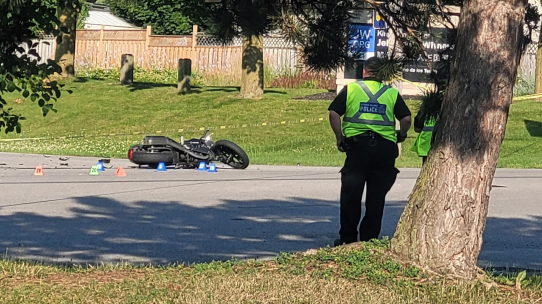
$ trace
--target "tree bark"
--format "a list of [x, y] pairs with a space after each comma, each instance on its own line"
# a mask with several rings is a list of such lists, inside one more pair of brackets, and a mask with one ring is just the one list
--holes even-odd
[[60, 24], [59, 31], [61, 32], [57, 38], [57, 43], [55, 53], [55, 60], [62, 69], [62, 77], [73, 77], [75, 74], [74, 63], [75, 57], [75, 53], [76, 31], [78, 15], [81, 8], [79, 0], [62, 0], [58, 2], [58, 12]]
[[[538, 47], [536, 57], [535, 82], [535, 94], [538, 94], [542, 93], [542, 38], [542, 26], [540, 32], [539, 36]], [[538, 99], [538, 100], [542, 100], [542, 99]]]
[[240, 94], [242, 98], [252, 98], [261, 96], [263, 94], [264, 84], [263, 50], [263, 37], [260, 35], [247, 35], [243, 37], [242, 71], [241, 87]]
[[433, 146], [429, 154], [428, 162], [424, 165], [398, 224], [396, 232], [391, 242], [391, 251], [412, 261], [420, 267], [442, 274], [449, 274], [471, 279], [477, 274], [477, 260], [482, 244], [482, 236], [485, 226], [491, 188], [502, 141], [504, 137], [509, 108], [513, 95], [513, 87], [522, 53], [523, 21], [527, 0], [466, 0], [463, 7], [458, 27], [455, 55], [451, 68], [450, 82], [445, 94], [441, 117], [435, 129]]

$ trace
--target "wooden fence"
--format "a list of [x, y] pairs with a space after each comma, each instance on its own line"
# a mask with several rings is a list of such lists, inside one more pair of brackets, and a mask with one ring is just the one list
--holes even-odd
[[[236, 39], [226, 46], [221, 45], [214, 37], [198, 35], [196, 25], [192, 35], [174, 36], [168, 36], [152, 35], [152, 28], [137, 30], [77, 30], [76, 49], [76, 70], [98, 68], [111, 69], [120, 67], [120, 59], [122, 54], [128, 53], [134, 55], [136, 66], [144, 69], [159, 68], [177, 68], [178, 58], [191, 58], [193, 70], [197, 72], [236, 78], [240, 78], [241, 68], [241, 56], [242, 52], [240, 39]], [[264, 40], [264, 60], [266, 68], [277, 72], [286, 73], [302, 68], [299, 58], [300, 50], [280, 37], [266, 36]], [[528, 48], [521, 61], [518, 76], [528, 79], [534, 78], [536, 66], [536, 57], [537, 43], [532, 43]], [[40, 62], [44, 62], [48, 59], [54, 59], [55, 42], [53, 37], [43, 37], [34, 41], [39, 43], [37, 50], [41, 58]]]
[[[77, 69], [84, 69], [101, 68], [108, 69], [120, 67], [120, 59], [122, 54], [130, 54], [134, 56], [135, 65], [144, 69], [161, 68], [176, 68], [179, 58], [191, 58], [192, 66], [196, 72], [207, 72], [223, 75], [236, 75], [241, 73], [241, 61], [242, 47], [240, 41], [236, 40], [225, 46], [219, 43], [215, 38], [204, 36], [198, 36], [196, 25], [192, 35], [169, 36], [152, 35], [152, 29], [149, 25], [146, 30], [86, 30], [77, 30], [75, 64]], [[264, 59], [267, 68], [277, 71], [292, 70], [298, 67], [298, 61], [299, 51], [294, 45], [287, 43], [284, 39], [276, 37], [265, 37], [264, 42]]]
[[[37, 43], [35, 49], [39, 56], [39, 58], [34, 58], [36, 57], [29, 54], [30, 58], [36, 59], [40, 63], [46, 63], [48, 59], [54, 60], [55, 54], [55, 46], [54, 37], [50, 36], [42, 37], [36, 39], [32, 39], [32, 43]], [[22, 43], [18, 45], [25, 50], [24, 53], [28, 55], [29, 48], [27, 43]], [[16, 52], [19, 57], [22, 53]]]
[[519, 76], [525, 79], [534, 79], [536, 70], [536, 53], [527, 53], [525, 54], [524, 54], [520, 63], [519, 71], [518, 72], [518, 76]]

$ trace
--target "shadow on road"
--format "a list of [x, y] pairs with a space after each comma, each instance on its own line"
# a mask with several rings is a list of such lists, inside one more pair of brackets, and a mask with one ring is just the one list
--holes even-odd
[[[0, 229], [2, 233], [0, 248], [12, 256], [43, 260], [47, 262], [75, 262], [92, 263], [105, 260], [119, 263], [123, 257], [137, 262], [162, 264], [176, 262], [205, 262], [214, 260], [273, 257], [276, 253], [300, 251], [332, 244], [338, 230], [338, 203], [334, 201], [294, 198], [286, 200], [224, 201], [219, 206], [196, 207], [177, 202], [140, 201], [127, 204], [108, 198], [90, 196], [78, 198], [68, 214], [53, 216], [38, 215], [31, 212], [20, 212], [0, 217]], [[383, 233], [393, 233], [394, 224], [404, 206], [404, 202], [390, 202], [385, 216], [390, 219], [384, 225]]]
[[[77, 263], [118, 262], [129, 259], [134, 263], [152, 263], [156, 264], [206, 262], [217, 260], [253, 258], [272, 258], [279, 252], [295, 252], [330, 245], [337, 236], [338, 226], [338, 202], [334, 201], [299, 198], [292, 198], [285, 200], [263, 200], [251, 201], [225, 200], [219, 205], [195, 207], [176, 201], [166, 202], [140, 201], [127, 204], [108, 198], [91, 196], [78, 198], [68, 214], [49, 216], [38, 215], [30, 212], [21, 212], [0, 216], [0, 249], [10, 257], [18, 257], [53, 263], [73, 262]], [[542, 232], [542, 218], [538, 217], [531, 220], [517, 219], [489, 218], [484, 236], [484, 246], [480, 258], [489, 263], [508, 261], [511, 265], [516, 261], [509, 249], [519, 249], [525, 254], [522, 258], [530, 268], [542, 268], [541, 254], [535, 252]], [[387, 202], [381, 235], [392, 237], [397, 223], [406, 203], [402, 201]], [[504, 240], [517, 248], [508, 248], [501, 246]], [[532, 246], [533, 252], [528, 251]]]

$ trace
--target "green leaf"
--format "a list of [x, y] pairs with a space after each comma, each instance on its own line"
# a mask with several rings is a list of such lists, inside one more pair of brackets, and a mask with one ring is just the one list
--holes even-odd
[[526, 272], [525, 270], [521, 272], [517, 275], [516, 280], [516, 288], [520, 289], [521, 288], [521, 284], [522, 282], [526, 277]]
[[48, 102], [50, 99], [50, 95], [48, 94], [42, 94], [42, 97]]
[[31, 93], [27, 90], [24, 90], [23, 94], [22, 94], [24, 98], [28, 98], [28, 97], [30, 94]]
[[14, 92], [17, 88], [13, 82], [8, 82], [7, 85], [7, 91], [10, 92]]
[[32, 92], [31, 97], [32, 102], [35, 102], [38, 97], [39, 97], [38, 94], [34, 93], [33, 94]]
[[41, 108], [42, 107], [45, 105], [45, 100], [43, 99], [39, 99], [38, 104]]
[[16, 133], [21, 133], [21, 124], [17, 122], [16, 129]]

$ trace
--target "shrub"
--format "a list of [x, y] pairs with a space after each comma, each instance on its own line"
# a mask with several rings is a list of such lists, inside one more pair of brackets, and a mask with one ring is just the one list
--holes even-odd
[[528, 77], [524, 78], [520, 76], [517, 76], [515, 84], [513, 90], [514, 96], [521, 96], [533, 94], [535, 90], [535, 81], [534, 77]]

